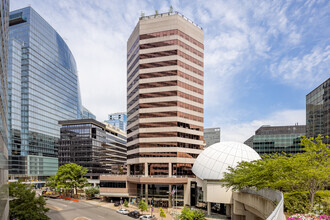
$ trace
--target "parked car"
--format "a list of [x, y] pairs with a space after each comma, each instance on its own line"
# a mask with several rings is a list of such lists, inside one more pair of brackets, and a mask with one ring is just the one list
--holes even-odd
[[140, 215], [139, 211], [135, 210], [130, 212], [129, 212], [128, 216], [135, 218], [139, 218], [140, 216]]
[[141, 217], [140, 215], [140, 220], [156, 220], [157, 218], [153, 216], [149, 215], [142, 215]]
[[115, 212], [117, 212], [121, 214], [128, 215], [129, 211], [126, 209], [120, 209]]
[[116, 207], [120, 206], [121, 205], [120, 202], [115, 202], [114, 205]]

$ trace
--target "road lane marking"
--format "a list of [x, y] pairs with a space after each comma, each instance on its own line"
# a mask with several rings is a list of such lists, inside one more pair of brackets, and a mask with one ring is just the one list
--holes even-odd
[[56, 211], [60, 211], [63, 210], [63, 209], [53, 205], [47, 204], [46, 203], [45, 207]]

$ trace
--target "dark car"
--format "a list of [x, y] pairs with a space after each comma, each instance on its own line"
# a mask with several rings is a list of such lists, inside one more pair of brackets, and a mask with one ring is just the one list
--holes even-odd
[[114, 205], [115, 207], [120, 206], [120, 202], [115, 202]]
[[133, 211], [132, 211], [127, 215], [134, 218], [139, 218], [140, 214], [139, 211], [135, 210]]

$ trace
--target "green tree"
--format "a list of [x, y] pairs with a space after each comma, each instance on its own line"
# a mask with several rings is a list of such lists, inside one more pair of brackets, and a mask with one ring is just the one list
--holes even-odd
[[314, 199], [315, 193], [330, 185], [330, 146], [323, 143], [322, 139], [325, 137], [319, 135], [315, 139], [311, 138], [306, 138], [304, 135], [301, 140], [301, 144], [304, 146], [303, 150], [305, 151], [304, 153], [296, 154], [293, 158], [296, 165], [297, 165], [293, 171], [292, 177], [295, 181], [296, 187], [302, 190], [308, 190], [310, 197], [310, 211], [314, 205]]
[[87, 197], [87, 198], [91, 198], [95, 196], [97, 194], [99, 194], [99, 188], [95, 187], [91, 187], [87, 189], [85, 189], [85, 193]]
[[124, 201], [124, 205], [127, 209], [129, 206], [129, 205], [126, 199]]
[[55, 178], [57, 184], [57, 188], [74, 189], [75, 189], [75, 193], [77, 194], [77, 188], [81, 189], [86, 186], [89, 186], [88, 182], [86, 177], [83, 176], [89, 171], [81, 166], [74, 163], [70, 163], [70, 164], [61, 165], [57, 172]]
[[155, 10], [155, 15], [159, 15], [159, 14], [158, 10]]
[[45, 208], [46, 202], [43, 196], [37, 197], [35, 191], [32, 190], [32, 186], [18, 182], [14, 182], [9, 184], [9, 196], [13, 198], [9, 203], [10, 207], [9, 211], [10, 219], [35, 219], [46, 220], [51, 219], [45, 214], [50, 209]]
[[167, 217], [166, 216], [166, 215], [163, 209], [161, 207], [160, 209], [160, 216], [162, 219]]
[[199, 210], [191, 210], [187, 207], [185, 206], [181, 212], [180, 216], [179, 217], [180, 220], [204, 220], [205, 218], [205, 216], [203, 212]]
[[47, 178], [45, 186], [50, 188], [51, 189], [56, 189], [58, 184], [58, 180], [57, 180], [56, 176], [52, 176]]
[[148, 207], [146, 203], [141, 199], [139, 203], [138, 204], [138, 208], [140, 209], [142, 213], [145, 211], [147, 211]]
[[330, 152], [329, 145], [327, 145], [322, 142], [323, 136], [319, 135], [316, 139], [303, 137], [301, 138], [302, 152], [291, 155], [280, 154], [266, 155], [260, 160], [249, 162], [240, 162], [235, 168], [229, 167], [222, 180], [224, 186], [231, 187], [235, 190], [238, 190], [247, 187], [254, 187], [258, 189], [265, 188], [270, 188], [280, 190], [284, 192], [301, 191], [308, 191], [310, 195], [310, 205], [309, 210], [311, 210], [314, 204], [314, 199], [315, 193], [329, 185], [330, 181], [330, 158], [329, 160]]

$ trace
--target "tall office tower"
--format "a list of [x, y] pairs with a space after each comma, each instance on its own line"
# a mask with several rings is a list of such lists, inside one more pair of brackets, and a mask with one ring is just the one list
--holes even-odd
[[[330, 136], [330, 77], [328, 79], [312, 91], [306, 96], [306, 133], [307, 137], [317, 137], [319, 133], [324, 136]], [[324, 142], [330, 144], [330, 138], [324, 140]]]
[[85, 175], [92, 179], [99, 179], [100, 174], [106, 174], [113, 173], [113, 166], [122, 165], [126, 164], [127, 158], [126, 133], [112, 125], [99, 122], [93, 119], [81, 119], [77, 120], [72, 120], [60, 121], [61, 129], [61, 136], [58, 147], [59, 166], [70, 163], [75, 163], [88, 169], [88, 173]]
[[212, 144], [219, 143], [220, 141], [220, 128], [206, 128], [205, 127], [204, 132], [205, 147], [206, 148], [212, 145]]
[[127, 44], [127, 105], [128, 123], [127, 127], [128, 143], [128, 165], [127, 172], [132, 175], [137, 175], [146, 179], [134, 180], [137, 196], [150, 202], [154, 198], [155, 205], [171, 205], [168, 192], [176, 187], [179, 204], [195, 204], [195, 193], [190, 193], [190, 188], [196, 189], [196, 183], [192, 182], [194, 176], [191, 170], [195, 159], [203, 149], [203, 55], [204, 51], [203, 38], [203, 30], [191, 21], [180, 14], [175, 12], [142, 17], [129, 38]]
[[8, 179], [8, 129], [7, 125], [8, 113], [7, 103], [8, 95], [7, 76], [8, 70], [8, 36], [9, 14], [9, 0], [0, 0], [0, 15], [1, 19], [0, 26], [0, 65], [0, 220], [4, 220], [8, 219], [9, 208], [8, 197], [8, 190], [6, 186]]
[[22, 9], [16, 10], [10, 13], [9, 24], [9, 37], [10, 41], [9, 50], [9, 69], [8, 76], [9, 98], [8, 104], [9, 108], [9, 178], [36, 179], [42, 180], [51, 175], [55, 174], [58, 168], [57, 149], [56, 144], [60, 136], [60, 127], [58, 123], [59, 120], [77, 119], [81, 117], [82, 111], [80, 96], [78, 77], [74, 58], [69, 48], [59, 34], [34, 10], [30, 6]]
[[306, 125], [282, 126], [273, 126], [265, 125], [256, 130], [255, 135], [254, 135], [245, 141], [244, 143], [254, 149], [259, 155], [285, 152], [285, 153], [290, 154], [298, 153], [302, 147], [300, 144], [301, 135], [305, 135], [306, 129]]
[[105, 122], [106, 122], [113, 125], [118, 128], [126, 132], [127, 128], [127, 114], [123, 112], [119, 112], [121, 113], [117, 113], [109, 114], [108, 116], [108, 120], [105, 120]]

